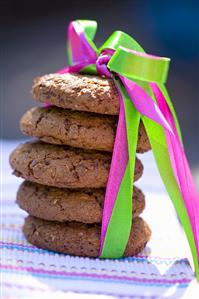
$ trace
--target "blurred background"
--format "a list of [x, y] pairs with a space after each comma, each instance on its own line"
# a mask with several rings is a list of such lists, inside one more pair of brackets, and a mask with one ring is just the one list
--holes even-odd
[[184, 138], [185, 147], [188, 158], [196, 177], [196, 172], [199, 167], [199, 1], [187, 0], [160, 1], [152, 0], [117, 0], [111, 1], [107, 0], [93, 1], [95, 0], [53, 1], [46, 0], [8, 1], [0, 1], [1, 7], [0, 11], [1, 35], [1, 68], [1, 139], [20, 139], [25, 137], [20, 133], [18, 124], [21, 115], [29, 108], [38, 104], [31, 99], [30, 91], [32, 83], [34, 77], [47, 73], [53, 72], [67, 65], [65, 48], [66, 40], [66, 29], [69, 21], [79, 18], [97, 19], [99, 27], [96, 38], [97, 45], [101, 44], [112, 31], [119, 29], [131, 34], [144, 48], [147, 52], [171, 58], [171, 64], [167, 86], [179, 118]]

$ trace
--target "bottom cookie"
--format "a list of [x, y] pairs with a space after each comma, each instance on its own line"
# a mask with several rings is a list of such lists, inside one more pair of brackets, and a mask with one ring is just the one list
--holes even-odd
[[[39, 218], [28, 216], [25, 220], [24, 224], [23, 229], [24, 234], [28, 241], [34, 245], [41, 248], [50, 250], [71, 255], [87, 257], [98, 257], [99, 252], [100, 248], [100, 225], [95, 224], [95, 225], [72, 222], [65, 223], [53, 222], [39, 219]], [[133, 220], [133, 223], [128, 243], [125, 251], [124, 256], [132, 256], [137, 254], [143, 250], [149, 240], [151, 235], [151, 231], [149, 227], [145, 221], [142, 218], [138, 217]]]

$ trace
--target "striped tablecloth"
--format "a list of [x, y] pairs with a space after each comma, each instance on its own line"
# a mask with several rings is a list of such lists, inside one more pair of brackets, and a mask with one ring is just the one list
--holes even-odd
[[145, 167], [144, 176], [137, 184], [145, 192], [147, 205], [143, 215], [151, 227], [153, 235], [146, 249], [136, 257], [113, 260], [106, 260], [72, 257], [36, 248], [27, 242], [21, 232], [21, 227], [26, 214], [17, 207], [15, 203], [16, 191], [21, 180], [12, 176], [8, 161], [9, 154], [19, 142], [1, 142], [1, 238], [0, 242], [1, 254], [1, 298], [102, 298], [111, 298], [115, 297], [130, 298], [199, 298], [199, 284], [195, 282], [193, 270], [190, 265], [190, 254], [184, 234], [157, 172], [151, 152], [140, 156]]

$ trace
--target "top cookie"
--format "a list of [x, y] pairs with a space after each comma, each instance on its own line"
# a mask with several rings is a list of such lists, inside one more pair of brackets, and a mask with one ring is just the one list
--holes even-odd
[[56, 106], [69, 109], [80, 111], [86, 111], [102, 114], [119, 115], [119, 95], [115, 86], [112, 80], [98, 76], [91, 75], [73, 74], [69, 73], [65, 74], [59, 74], [55, 73], [36, 78], [32, 90], [33, 98], [42, 102], [48, 102]]

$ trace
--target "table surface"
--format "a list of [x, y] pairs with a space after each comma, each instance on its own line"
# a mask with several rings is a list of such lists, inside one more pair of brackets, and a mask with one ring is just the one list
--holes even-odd
[[15, 203], [16, 191], [22, 180], [11, 175], [11, 171], [8, 161], [9, 154], [17, 145], [21, 141], [1, 141], [1, 238], [0, 242], [1, 254], [1, 268], [2, 298], [112, 298], [116, 297], [129, 298], [199, 298], [199, 285], [195, 280], [193, 271], [190, 265], [191, 259], [189, 248], [181, 226], [168, 196], [161, 181], [151, 152], [143, 155], [139, 155], [144, 165], [144, 175], [136, 184], [143, 190], [146, 196], [146, 208], [142, 217], [148, 222], [152, 230], [152, 237], [145, 250], [136, 257], [113, 260], [104, 260], [74, 257], [56, 253], [36, 248], [26, 241], [21, 231], [21, 227], [26, 213], [18, 208]]

